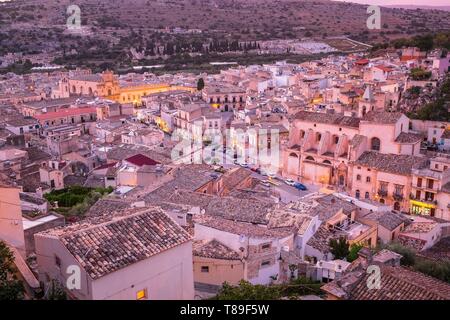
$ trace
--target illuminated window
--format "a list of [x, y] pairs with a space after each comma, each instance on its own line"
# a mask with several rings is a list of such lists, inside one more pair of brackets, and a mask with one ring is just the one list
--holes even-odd
[[146, 289], [145, 289], [138, 291], [136, 294], [136, 299], [139, 300], [146, 300], [147, 298], [147, 293]]

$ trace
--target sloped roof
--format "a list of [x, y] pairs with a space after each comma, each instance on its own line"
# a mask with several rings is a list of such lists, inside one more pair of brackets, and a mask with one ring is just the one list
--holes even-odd
[[228, 247], [222, 243], [214, 239], [210, 241], [197, 241], [193, 242], [193, 255], [195, 256], [207, 258], [227, 260], [240, 260], [240, 256], [239, 253]]
[[155, 165], [160, 164], [159, 162], [152, 159], [142, 154], [137, 154], [135, 155], [125, 159], [125, 161], [140, 167], [146, 165], [151, 165], [151, 166]]
[[406, 155], [388, 154], [384, 154], [372, 151], [365, 151], [355, 162], [355, 164], [371, 168], [374, 168], [380, 171], [397, 174], [404, 175], [409, 175], [413, 169], [417, 169], [425, 167], [427, 163], [427, 158], [423, 157], [414, 156]]
[[341, 126], [359, 128], [360, 119], [356, 117], [351, 117], [340, 114], [333, 114], [313, 112], [304, 111], [300, 111], [295, 115], [295, 119], [304, 121], [321, 123], [328, 124], [340, 125]]
[[364, 273], [362, 278], [353, 290], [349, 294], [351, 300], [450, 300], [450, 285], [446, 283], [418, 272], [402, 267], [397, 267], [383, 266], [381, 269], [381, 289], [368, 289], [367, 284], [370, 274]]
[[136, 213], [116, 217], [110, 221], [104, 222], [100, 218], [98, 225], [94, 219], [80, 222], [77, 229], [70, 228], [60, 230], [60, 241], [82, 266], [92, 279], [97, 279], [111, 273], [175, 247], [191, 240], [191, 236], [173, 220], [160, 208], [143, 209]]

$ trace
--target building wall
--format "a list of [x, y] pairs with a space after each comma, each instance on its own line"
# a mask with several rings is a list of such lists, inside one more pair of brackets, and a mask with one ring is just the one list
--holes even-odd
[[54, 189], [57, 190], [62, 189], [64, 188], [63, 173], [62, 171], [43, 168], [39, 168], [40, 179], [41, 183], [47, 183], [50, 187], [53, 180], [54, 184]]
[[[382, 153], [389, 154], [399, 154], [399, 145], [395, 141], [398, 134], [394, 125], [387, 125], [371, 123], [361, 123], [360, 128], [360, 134], [367, 137], [369, 142], [369, 149], [370, 147], [370, 143], [373, 138], [377, 138], [381, 140], [380, 150], [378, 150]], [[406, 124], [406, 129], [408, 128], [408, 124]]]
[[[225, 282], [233, 285], [237, 285], [240, 280], [244, 279], [245, 275], [244, 274], [245, 269], [243, 261], [238, 260], [225, 260], [213, 259], [201, 257], [194, 256], [193, 259], [194, 277], [194, 281], [198, 283], [210, 284], [215, 285], [221, 285]], [[209, 267], [209, 272], [202, 272], [202, 267], [207, 267], [205, 266]]]
[[24, 231], [26, 247], [26, 251], [27, 255], [36, 252], [34, 236], [35, 234], [45, 230], [65, 225], [65, 220], [63, 216], [58, 215], [58, 219], [57, 219], [43, 223], [31, 228], [27, 229]]
[[137, 184], [137, 169], [132, 170], [134, 171], [124, 170], [119, 170], [117, 173], [117, 185], [130, 186], [136, 186]]
[[437, 195], [437, 208], [435, 214], [436, 217], [449, 221], [450, 221], [450, 193], [446, 192], [439, 192]]
[[194, 284], [192, 254], [192, 242], [188, 242], [171, 249], [107, 275], [94, 281], [92, 297], [95, 300], [136, 300], [136, 295], [138, 291], [146, 289], [148, 300], [185, 300], [194, 298]]
[[25, 243], [22, 219], [21, 205], [19, 195], [20, 188], [8, 187], [4, 187], [0, 186], [0, 238], [19, 250], [21, 253], [25, 253]]
[[[70, 274], [67, 273], [67, 268], [72, 265], [80, 267], [80, 289], [72, 290], [68, 291], [69, 296], [81, 300], [92, 300], [92, 281], [75, 258], [62, 244], [59, 239], [41, 234], [35, 234], [34, 237], [38, 268], [38, 279], [47, 287], [50, 283], [51, 280], [56, 280], [65, 287]], [[56, 261], [57, 256], [61, 264], [57, 266]]]

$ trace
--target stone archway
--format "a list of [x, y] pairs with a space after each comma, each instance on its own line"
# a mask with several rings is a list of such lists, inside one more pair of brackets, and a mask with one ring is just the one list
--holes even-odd
[[337, 175], [336, 173], [337, 179], [336, 184], [341, 187], [345, 187], [347, 184], [348, 169], [347, 165], [344, 164], [346, 163], [340, 163], [337, 168]]
[[288, 155], [287, 172], [288, 174], [297, 175], [299, 174], [300, 166], [300, 158], [296, 153], [292, 152]]

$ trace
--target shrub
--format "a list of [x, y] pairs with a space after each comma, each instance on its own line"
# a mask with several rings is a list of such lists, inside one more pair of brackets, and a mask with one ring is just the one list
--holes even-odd
[[355, 243], [350, 246], [349, 254], [347, 256], [347, 260], [348, 262], [352, 262], [358, 258], [358, 254], [359, 252], [363, 247], [363, 245], [361, 244]]
[[224, 283], [218, 294], [214, 299], [221, 300], [275, 300], [280, 298], [281, 294], [279, 288], [276, 286], [252, 285], [249, 281], [241, 280], [238, 286], [233, 286], [227, 283]]
[[335, 259], [342, 259], [346, 258], [349, 254], [349, 245], [345, 237], [341, 237], [338, 239], [330, 239], [329, 244], [331, 248], [331, 252], [334, 256]]
[[446, 282], [450, 282], [450, 261], [444, 261], [438, 262], [425, 259], [417, 259], [416, 263], [413, 268], [418, 271]]
[[416, 258], [416, 254], [414, 250], [410, 248], [404, 246], [399, 243], [392, 243], [387, 246], [387, 249], [402, 255], [401, 264], [407, 266], [413, 266], [415, 263]]

